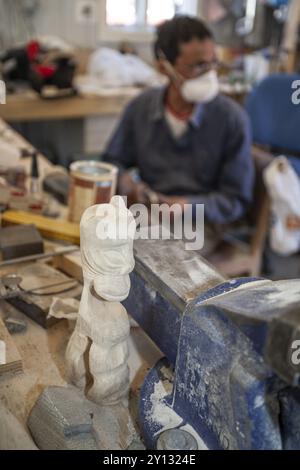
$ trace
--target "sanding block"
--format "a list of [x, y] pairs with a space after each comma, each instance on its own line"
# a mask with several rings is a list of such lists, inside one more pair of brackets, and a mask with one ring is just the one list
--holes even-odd
[[0, 228], [0, 247], [2, 260], [10, 260], [15, 258], [44, 253], [44, 247], [43, 240], [35, 225], [17, 225], [19, 226]]

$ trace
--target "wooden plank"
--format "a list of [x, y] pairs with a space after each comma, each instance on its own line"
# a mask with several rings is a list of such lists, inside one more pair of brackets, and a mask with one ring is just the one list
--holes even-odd
[[2, 226], [25, 224], [34, 224], [43, 236], [50, 239], [66, 241], [76, 245], [80, 245], [80, 234], [79, 225], [67, 221], [54, 219], [30, 213], [19, 211], [6, 211], [2, 217]]
[[78, 96], [54, 100], [48, 100], [42, 99], [32, 92], [28, 92], [17, 95], [8, 96], [6, 105], [0, 107], [0, 117], [9, 122], [22, 122], [48, 120], [55, 120], [83, 118], [92, 116], [115, 115], [120, 115], [123, 111], [127, 103], [133, 98], [133, 94], [118, 94], [110, 96]]
[[7, 373], [14, 373], [23, 371], [23, 366], [21, 357], [17, 348], [15, 345], [13, 340], [1, 318], [0, 319], [0, 341], [4, 341], [6, 348], [6, 364], [0, 364], [0, 377]]
[[67, 255], [58, 256], [53, 259], [53, 264], [55, 267], [71, 277], [79, 281], [79, 282], [83, 282], [82, 264], [81, 259], [81, 255], [80, 251]]

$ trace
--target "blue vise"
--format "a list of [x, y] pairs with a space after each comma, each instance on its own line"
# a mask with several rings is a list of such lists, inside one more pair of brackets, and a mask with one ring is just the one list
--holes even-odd
[[132, 285], [130, 295], [124, 304], [130, 313], [166, 356], [149, 371], [141, 390], [140, 401], [140, 424], [147, 447], [155, 450], [159, 438], [164, 432], [174, 429], [188, 432], [196, 441], [199, 449], [300, 449], [300, 280], [274, 282], [262, 279], [240, 279], [227, 281], [195, 252], [185, 251], [183, 243], [179, 241], [140, 241], [135, 244], [136, 267], [132, 275]]

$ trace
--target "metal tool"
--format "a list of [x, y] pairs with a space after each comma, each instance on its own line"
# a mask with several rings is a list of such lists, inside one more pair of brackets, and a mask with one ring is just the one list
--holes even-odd
[[[46, 295], [50, 295], [59, 294], [59, 292], [49, 292], [49, 289], [59, 287], [63, 287], [62, 292], [66, 292], [75, 288], [78, 284], [77, 280], [72, 279], [64, 281], [57, 283], [53, 283], [48, 285], [35, 287], [26, 290], [21, 288], [20, 286], [23, 279], [16, 274], [12, 274], [5, 276], [0, 279], [2, 290], [0, 296], [0, 300], [7, 300], [28, 295], [28, 294], [41, 296]], [[67, 285], [71, 284], [71, 286], [65, 288], [62, 286], [67, 286]], [[42, 292], [46, 290], [48, 292], [44, 293]]]
[[30, 183], [30, 192], [31, 194], [35, 194], [39, 193], [39, 172], [38, 157], [38, 153], [35, 151], [32, 155], [31, 170], [30, 174], [31, 178]]
[[210, 266], [196, 252], [186, 251], [181, 241], [164, 241], [138, 240], [135, 245], [136, 267], [133, 274], [130, 294], [125, 303], [127, 310], [162, 351], [166, 357], [150, 370], [141, 389], [140, 402], [140, 422], [147, 448], [156, 448], [161, 433], [168, 429], [184, 430], [195, 437], [199, 449], [300, 449], [300, 364], [292, 360], [293, 347], [300, 343], [300, 280], [274, 282], [262, 279], [239, 279], [227, 281]]
[[19, 288], [19, 286], [22, 281], [22, 277], [21, 277], [16, 274], [11, 274], [1, 278], [2, 284], [7, 288], [14, 292], [15, 291]]
[[176, 429], [172, 429], [163, 432], [159, 437], [157, 444], [157, 450], [172, 451], [176, 450], [185, 451], [192, 451], [198, 450], [197, 442], [195, 438], [190, 434], [185, 431]]
[[79, 251], [79, 247], [77, 246], [73, 246], [73, 245], [68, 247], [56, 250], [56, 251], [49, 253], [45, 253], [36, 255], [32, 255], [24, 257], [17, 258], [10, 260], [5, 261], [0, 263], [0, 268], [5, 267], [12, 265], [18, 264], [35, 261], [44, 259], [53, 258], [57, 256], [60, 256], [73, 253], [74, 252]]

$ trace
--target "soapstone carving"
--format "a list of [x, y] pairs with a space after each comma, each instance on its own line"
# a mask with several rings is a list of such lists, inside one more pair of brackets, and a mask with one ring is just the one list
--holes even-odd
[[127, 363], [128, 355], [128, 340], [130, 332], [130, 327], [127, 312], [120, 302], [126, 299], [130, 290], [130, 282], [129, 273], [134, 269], [133, 243], [136, 227], [134, 218], [121, 197], [115, 195], [110, 203], [93, 206], [87, 209], [83, 215], [80, 226], [82, 267], [83, 271], [84, 284], [76, 327], [68, 345], [66, 356], [70, 380], [79, 388], [86, 391], [89, 399], [100, 405], [128, 404], [129, 380], [129, 371]]

